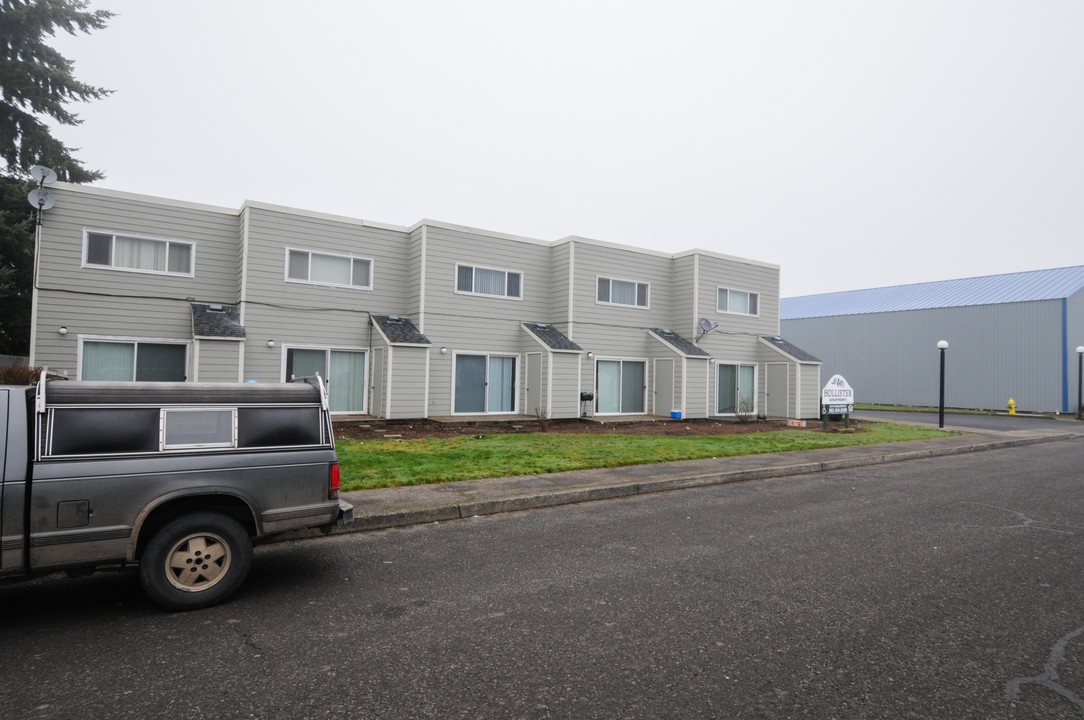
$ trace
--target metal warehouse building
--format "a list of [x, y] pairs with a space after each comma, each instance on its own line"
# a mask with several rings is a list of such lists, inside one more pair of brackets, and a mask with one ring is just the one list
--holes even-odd
[[1063, 268], [787, 298], [781, 300], [781, 333], [791, 341], [822, 360], [822, 378], [841, 373], [853, 387], [858, 403], [936, 406], [939, 400], [939, 340], [947, 340], [945, 402], [948, 407], [994, 409], [1005, 408], [1012, 397], [1020, 411], [1075, 412], [1078, 387], [1078, 360], [1076, 348], [1084, 344], [1084, 266]]

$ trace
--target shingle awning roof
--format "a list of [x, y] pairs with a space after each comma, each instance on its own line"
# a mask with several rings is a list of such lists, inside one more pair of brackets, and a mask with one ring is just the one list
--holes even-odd
[[550, 350], [557, 350], [577, 352], [584, 351], [581, 347], [551, 325], [544, 323], [530, 323], [526, 322], [521, 325], [535, 338]]
[[707, 358], [711, 356], [692, 342], [680, 336], [668, 329], [651, 328], [649, 331], [652, 335], [659, 339], [681, 354], [686, 356]]
[[238, 312], [234, 306], [218, 304], [191, 302], [193, 338], [224, 339], [231, 339], [240, 340], [246, 337], [245, 328], [240, 324]]
[[761, 336], [761, 341], [766, 343], [789, 356], [800, 362], [820, 363], [821, 360], [789, 342], [778, 336]]
[[431, 345], [431, 341], [417, 329], [411, 320], [397, 315], [371, 315], [372, 320], [390, 344], [418, 345]]

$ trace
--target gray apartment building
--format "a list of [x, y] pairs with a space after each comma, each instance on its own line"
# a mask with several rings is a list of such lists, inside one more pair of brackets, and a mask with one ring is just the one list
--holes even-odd
[[250, 202], [235, 210], [60, 183], [50, 186], [57, 203], [41, 217], [30, 361], [82, 380], [158, 380], [204, 382], [280, 382], [317, 373], [328, 379], [333, 413], [398, 419], [467, 416], [547, 416], [553, 418], [630, 415], [724, 419], [752, 413], [795, 418], [817, 417], [821, 363], [779, 336], [779, 267], [766, 263], [697, 250], [669, 254], [575, 237], [547, 242], [425, 220], [409, 228]]

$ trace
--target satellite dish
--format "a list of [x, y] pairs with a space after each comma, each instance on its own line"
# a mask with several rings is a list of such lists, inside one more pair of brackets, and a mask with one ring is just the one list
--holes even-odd
[[700, 328], [700, 332], [694, 340], [694, 344], [697, 344], [702, 337], [718, 327], [718, 322], [714, 323], [705, 318], [698, 319], [698, 324]]
[[41, 184], [51, 184], [57, 180], [57, 175], [55, 171], [47, 167], [38, 165], [35, 165], [30, 167], [29, 171], [32, 178]]
[[28, 195], [28, 200], [31, 206], [39, 210], [48, 210], [55, 206], [55, 198], [52, 193], [44, 189], [40, 188], [31, 191]]

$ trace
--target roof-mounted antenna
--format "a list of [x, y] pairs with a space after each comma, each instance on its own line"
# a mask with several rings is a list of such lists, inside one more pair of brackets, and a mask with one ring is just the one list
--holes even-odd
[[698, 321], [700, 331], [694, 340], [694, 344], [699, 344], [700, 339], [717, 328], [719, 323], [715, 322], [712, 322], [705, 318], [700, 318]]

